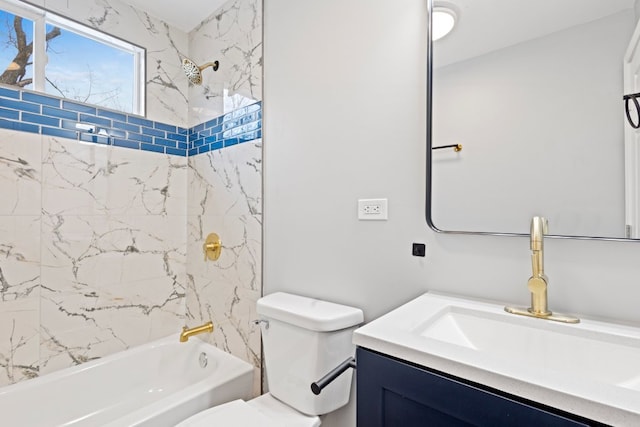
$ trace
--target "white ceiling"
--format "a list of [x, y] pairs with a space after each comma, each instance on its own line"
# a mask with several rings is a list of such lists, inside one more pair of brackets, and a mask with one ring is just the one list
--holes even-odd
[[586, 23], [622, 11], [633, 14], [634, 0], [460, 0], [434, 0], [434, 5], [448, 7], [454, 10], [458, 16], [456, 25], [451, 33], [434, 43], [434, 66], [442, 66], [467, 59], [536, 38], [577, 25]]
[[[440, 66], [455, 62], [528, 40], [575, 25], [593, 20], [626, 9], [631, 11], [635, 0], [526, 0], [522, 1], [506, 0], [434, 0], [434, 4], [453, 8], [458, 13], [458, 24], [452, 33], [437, 42], [435, 52]], [[156, 17], [185, 32], [189, 32], [223, 5], [228, 0], [121, 0]], [[526, 17], [521, 20], [514, 17]]]
[[189, 32], [226, 2], [228, 0], [184, 0], [180, 1], [172, 0], [122, 0], [122, 1], [148, 13], [153, 16], [162, 20], [179, 29], [188, 33]]

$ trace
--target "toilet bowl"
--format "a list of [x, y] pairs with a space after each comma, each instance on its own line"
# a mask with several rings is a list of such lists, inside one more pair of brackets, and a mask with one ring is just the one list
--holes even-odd
[[265, 427], [318, 427], [321, 423], [319, 415], [334, 411], [348, 403], [351, 388], [352, 372], [348, 370], [331, 383], [318, 396], [311, 392], [310, 385], [354, 354], [355, 348], [352, 342], [352, 333], [363, 320], [363, 312], [356, 308], [286, 293], [275, 293], [257, 300], [257, 310], [260, 320], [269, 392], [249, 401], [237, 400], [220, 405], [201, 412], [180, 423], [178, 427], [202, 427], [207, 426], [244, 427], [254, 426]]
[[214, 426], [237, 427], [243, 426], [270, 427], [317, 427], [321, 424], [319, 416], [311, 416], [305, 415], [286, 405], [268, 393], [248, 401], [237, 400], [220, 405], [201, 412], [191, 417], [178, 425], [182, 427], [209, 427]]

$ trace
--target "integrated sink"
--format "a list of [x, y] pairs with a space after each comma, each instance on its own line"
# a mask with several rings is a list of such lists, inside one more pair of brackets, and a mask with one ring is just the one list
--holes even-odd
[[602, 422], [618, 425], [640, 425], [640, 328], [583, 319], [580, 324], [565, 324], [542, 319], [519, 316], [505, 312], [502, 305], [432, 293], [427, 293], [362, 327], [354, 333], [354, 344], [424, 366], [452, 374]]
[[561, 325], [538, 319], [522, 319], [507, 313], [496, 313], [453, 306], [439, 312], [414, 330], [420, 336], [463, 347], [503, 360], [516, 361], [526, 366], [553, 371], [561, 375], [574, 375], [640, 391], [640, 339], [600, 332], [591, 328], [578, 328], [571, 325]]

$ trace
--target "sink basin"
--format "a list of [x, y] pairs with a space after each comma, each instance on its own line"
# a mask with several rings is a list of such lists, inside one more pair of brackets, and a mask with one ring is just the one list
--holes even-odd
[[432, 293], [427, 293], [362, 327], [354, 333], [354, 344], [454, 375], [599, 421], [619, 425], [640, 425], [640, 328], [582, 319], [580, 324], [566, 324], [506, 313], [502, 305]]
[[516, 360], [523, 365], [557, 372], [558, 374], [588, 377], [593, 380], [628, 388], [640, 390], [640, 340], [617, 334], [613, 335], [588, 328], [577, 328], [571, 325], [562, 325], [539, 319], [523, 319], [507, 313], [493, 313], [482, 310], [451, 306], [439, 312], [426, 322], [415, 329], [416, 333], [423, 337], [433, 339], [463, 347], [503, 360]]

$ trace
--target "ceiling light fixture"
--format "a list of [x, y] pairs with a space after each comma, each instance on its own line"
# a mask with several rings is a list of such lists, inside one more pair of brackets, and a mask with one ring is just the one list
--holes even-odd
[[456, 22], [457, 17], [455, 12], [451, 9], [446, 7], [434, 7], [432, 15], [432, 26], [433, 24], [432, 32], [433, 42], [443, 37], [449, 33], [453, 28]]

